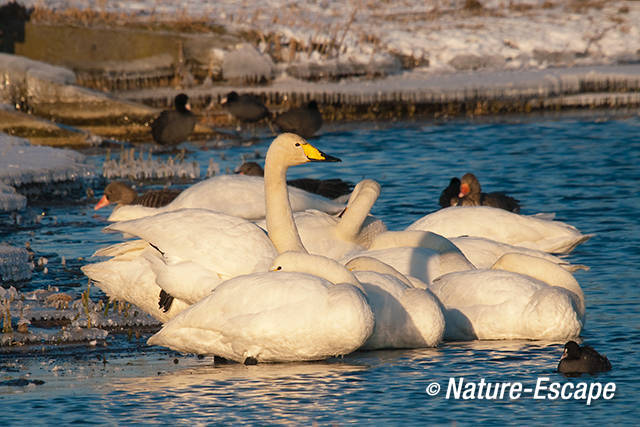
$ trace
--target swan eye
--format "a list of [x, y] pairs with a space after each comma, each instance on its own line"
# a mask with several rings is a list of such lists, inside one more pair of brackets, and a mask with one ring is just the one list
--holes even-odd
[[277, 266], [275, 270], [278, 271], [282, 269], [282, 267], [281, 266]]
[[297, 147], [301, 145], [300, 143], [295, 143], [296, 148]]

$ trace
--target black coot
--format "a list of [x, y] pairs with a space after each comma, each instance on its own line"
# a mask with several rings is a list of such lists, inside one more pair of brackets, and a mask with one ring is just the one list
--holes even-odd
[[247, 123], [251, 123], [256, 122], [266, 117], [270, 116], [270, 112], [261, 100], [254, 95], [246, 94], [239, 95], [234, 90], [227, 95], [225, 100], [222, 103], [228, 112], [239, 121]]
[[452, 177], [449, 184], [442, 192], [439, 199], [439, 205], [444, 208], [457, 205], [458, 201], [458, 195], [460, 191], [460, 179], [456, 177]]
[[558, 372], [568, 374], [594, 373], [608, 371], [612, 369], [611, 364], [606, 356], [601, 355], [594, 349], [586, 345], [581, 347], [574, 341], [568, 341], [564, 347], [564, 351], [557, 368]]
[[281, 131], [294, 133], [306, 138], [310, 138], [319, 130], [323, 123], [323, 120], [316, 101], [311, 101], [302, 107], [294, 108], [277, 116], [274, 121]]
[[151, 123], [151, 132], [155, 142], [162, 145], [175, 145], [185, 141], [192, 132], [197, 121], [196, 117], [190, 110], [190, 106], [188, 102], [188, 96], [182, 92], [174, 98], [175, 110], [165, 110]]

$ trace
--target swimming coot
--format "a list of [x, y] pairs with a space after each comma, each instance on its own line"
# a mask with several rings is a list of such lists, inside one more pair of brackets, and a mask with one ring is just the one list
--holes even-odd
[[192, 132], [197, 121], [197, 117], [191, 112], [187, 94], [181, 93], [174, 98], [175, 110], [165, 110], [152, 122], [151, 127], [152, 136], [155, 142], [162, 145], [175, 145], [185, 141]]
[[564, 351], [557, 368], [558, 372], [566, 374], [594, 373], [608, 371], [612, 369], [611, 364], [606, 356], [601, 355], [594, 349], [586, 345], [581, 347], [574, 341], [568, 341], [564, 347]]
[[316, 101], [312, 100], [302, 107], [294, 108], [277, 116], [274, 121], [279, 128], [284, 132], [291, 132], [307, 138], [311, 137], [319, 130], [323, 123], [323, 120]]

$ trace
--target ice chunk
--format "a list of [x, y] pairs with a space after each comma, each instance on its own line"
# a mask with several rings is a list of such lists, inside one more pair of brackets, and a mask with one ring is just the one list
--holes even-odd
[[47, 184], [65, 181], [75, 181], [95, 176], [90, 165], [84, 163], [84, 156], [74, 151], [43, 146], [35, 146], [30, 144], [28, 140], [0, 133], [0, 210], [14, 210], [24, 208], [26, 201], [23, 195], [18, 194], [8, 186], [15, 187], [28, 184]]
[[3, 282], [27, 280], [31, 279], [32, 269], [32, 265], [29, 259], [29, 255], [26, 249], [14, 247], [4, 243], [0, 243], [0, 280]]

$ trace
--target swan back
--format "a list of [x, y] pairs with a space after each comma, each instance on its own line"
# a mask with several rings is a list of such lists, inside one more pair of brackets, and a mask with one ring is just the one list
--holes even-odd
[[457, 340], [480, 339], [537, 339], [558, 340], [578, 336], [582, 328], [583, 324], [570, 293], [563, 289], [549, 285], [536, 279], [513, 272], [497, 270], [473, 270], [448, 274], [436, 279], [429, 288], [438, 298], [445, 307], [446, 327], [445, 338]]
[[[162, 208], [151, 208], [138, 205], [117, 206], [108, 218], [109, 221], [120, 221], [134, 219], [185, 208], [203, 208], [213, 210], [230, 215], [251, 220], [264, 218], [266, 214], [265, 209], [264, 177], [240, 175], [220, 175], [202, 181], [193, 185], [182, 192], [173, 202]], [[339, 203], [294, 187], [288, 186], [289, 199], [294, 212], [310, 209], [314, 209], [333, 214], [340, 212], [344, 207], [343, 203]]]
[[431, 231], [448, 238], [466, 235], [486, 238], [510, 244], [553, 253], [568, 253], [581, 243], [589, 239], [593, 235], [584, 235], [573, 226], [559, 221], [550, 221], [531, 216], [520, 215], [501, 209], [483, 206], [476, 207], [451, 207], [429, 214], [410, 225], [406, 230], [418, 230]]
[[203, 209], [184, 209], [130, 221], [124, 221], [111, 224], [104, 230], [127, 233], [136, 236], [150, 243], [160, 251], [166, 259], [175, 262], [190, 260], [224, 276], [231, 277], [256, 271], [266, 271], [276, 254], [275, 249], [262, 229], [243, 219]]
[[271, 271], [236, 277], [223, 283], [208, 296], [164, 325], [163, 329], [149, 339], [148, 344], [166, 346], [178, 351], [211, 354], [242, 362], [248, 357], [267, 362], [279, 362], [324, 359], [328, 357], [347, 354], [359, 348], [372, 332], [374, 321], [373, 315], [364, 295], [351, 285], [335, 285], [319, 277], [301, 273]]
[[491, 268], [500, 257], [508, 253], [520, 253], [545, 259], [558, 265], [570, 272], [580, 269], [588, 269], [587, 266], [570, 264], [566, 260], [545, 252], [539, 250], [516, 246], [482, 237], [463, 236], [451, 238], [450, 241], [458, 247], [469, 260], [472, 263], [478, 268]]
[[512, 253], [507, 253], [498, 259], [491, 268], [494, 269], [509, 271], [529, 276], [546, 283], [551, 286], [555, 286], [565, 289], [571, 293], [574, 297], [577, 309], [581, 319], [585, 316], [585, 300], [583, 291], [573, 275], [553, 262], [537, 257], [524, 254]]
[[352, 272], [351, 272], [343, 265], [334, 260], [324, 256], [316, 255], [301, 252], [289, 251], [277, 256], [273, 261], [271, 270], [278, 271], [288, 271], [305, 273], [320, 277], [334, 284], [346, 283], [354, 286], [363, 291], [362, 287]]

